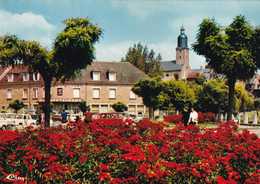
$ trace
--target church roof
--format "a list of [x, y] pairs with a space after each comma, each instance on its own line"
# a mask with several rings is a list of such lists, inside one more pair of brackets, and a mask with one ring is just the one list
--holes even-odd
[[183, 66], [183, 64], [176, 64], [176, 60], [171, 60], [173, 61], [163, 61], [159, 64], [161, 64], [161, 66], [165, 72], [170, 71], [181, 71], [181, 70]]

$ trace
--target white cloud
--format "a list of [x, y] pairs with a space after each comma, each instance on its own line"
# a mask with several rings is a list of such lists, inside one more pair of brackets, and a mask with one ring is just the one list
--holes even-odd
[[15, 14], [2, 10], [0, 10], [0, 35], [8, 34], [12, 34], [17, 35], [20, 39], [33, 41], [38, 41], [42, 46], [50, 49], [53, 41], [55, 37], [56, 27], [53, 25], [47, 22], [45, 18], [41, 15], [37, 15], [30, 12], [28, 12], [21, 14]]

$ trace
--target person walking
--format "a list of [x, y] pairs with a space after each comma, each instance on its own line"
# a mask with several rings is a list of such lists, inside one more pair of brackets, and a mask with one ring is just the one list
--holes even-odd
[[84, 122], [87, 124], [91, 122], [92, 122], [92, 116], [93, 114], [90, 110], [89, 108], [88, 111], [84, 114], [85, 118], [84, 117]]
[[67, 112], [66, 114], [64, 109], [61, 114], [62, 119], [62, 123], [66, 123], [67, 121]]
[[189, 122], [188, 120], [189, 123], [187, 124], [192, 125], [197, 125], [198, 123], [198, 114], [193, 107], [192, 109], [191, 107], [191, 112], [189, 118]]
[[183, 126], [187, 126], [189, 121], [190, 113], [188, 107], [184, 107], [182, 115], [182, 117], [181, 122], [185, 125]]

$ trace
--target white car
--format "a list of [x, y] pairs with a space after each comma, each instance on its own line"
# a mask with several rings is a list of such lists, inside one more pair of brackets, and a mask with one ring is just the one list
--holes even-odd
[[0, 118], [0, 128], [1, 130], [5, 130], [8, 126], [8, 122], [4, 116], [5, 115], [1, 115]]
[[37, 118], [37, 116], [36, 116], [29, 114], [17, 114], [14, 120], [14, 122], [13, 126], [15, 126], [19, 128], [23, 128], [27, 126], [32, 126], [37, 125], [37, 119], [35, 119], [35, 117]]

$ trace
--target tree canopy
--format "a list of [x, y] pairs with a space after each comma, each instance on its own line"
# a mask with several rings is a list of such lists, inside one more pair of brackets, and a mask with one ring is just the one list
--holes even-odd
[[141, 79], [136, 83], [134, 85], [131, 89], [134, 93], [143, 99], [143, 104], [148, 107], [149, 107], [149, 118], [153, 118], [153, 111], [156, 110], [164, 104], [164, 96], [159, 94], [162, 93], [162, 87], [161, 82], [162, 82], [160, 77], [154, 77], [156, 78], [148, 79]]
[[259, 56], [259, 51], [255, 46], [259, 40], [256, 36], [258, 32], [251, 27], [245, 19], [245, 17], [240, 15], [241, 16], [237, 16], [231, 24], [223, 29], [216, 23], [214, 19], [204, 19], [201, 24], [200, 24], [196, 42], [192, 45], [193, 49], [197, 54], [205, 56], [207, 62], [209, 67], [214, 69], [218, 73], [223, 74], [227, 77], [228, 81], [229, 91], [229, 96], [228, 119], [230, 120], [233, 112], [234, 104], [234, 92], [235, 84], [237, 79], [244, 80], [249, 78], [253, 76], [257, 68], [257, 53]]
[[92, 63], [93, 59], [95, 59], [94, 50], [95, 52], [94, 44], [98, 41], [100, 36], [102, 33], [101, 29], [97, 25], [92, 23], [88, 18], [71, 18], [64, 21], [65, 27], [63, 31], [57, 35], [55, 42], [53, 44], [53, 59], [58, 66], [58, 70], [57, 77], [61, 78], [64, 81], [72, 78], [76, 76], [80, 69], [86, 68], [86, 66]]
[[212, 80], [211, 80], [207, 82], [203, 83], [202, 88], [198, 93], [197, 96], [197, 100], [196, 109], [197, 109], [202, 112], [208, 112], [219, 113], [221, 109], [222, 110], [226, 111], [228, 106], [228, 87], [226, 84], [226, 80], [220, 78]]
[[162, 76], [163, 71], [160, 64], [161, 59], [162, 59], [160, 54], [159, 54], [156, 56], [155, 52], [153, 50], [149, 51], [147, 46], [144, 46], [140, 43], [136, 44], [134, 44], [134, 47], [130, 47], [125, 57], [121, 59], [121, 62], [129, 62], [138, 68], [146, 74], [151, 77], [155, 77], [159, 75]]
[[119, 101], [120, 102], [115, 102], [117, 103], [112, 104], [112, 108], [117, 112], [123, 112], [128, 110], [128, 108], [124, 103]]
[[57, 35], [56, 39], [53, 45], [53, 50], [49, 52], [42, 48], [40, 44], [34, 41], [29, 41], [19, 40], [15, 35], [6, 35], [0, 38], [0, 62], [2, 66], [11, 65], [22, 63], [32, 71], [40, 73], [45, 83], [45, 115], [47, 127], [49, 125], [50, 115], [50, 91], [53, 78], [60, 79], [64, 82], [69, 79], [74, 78], [78, 74], [80, 70], [91, 64], [94, 58], [94, 43], [98, 41], [100, 36], [102, 33], [101, 29], [96, 25], [92, 24], [88, 18], [72, 18], [64, 21], [65, 27], [61, 33]]
[[16, 113], [25, 106], [23, 102], [22, 102], [17, 99], [17, 100], [14, 101], [9, 104], [9, 108], [11, 108], [15, 110], [15, 114]]

